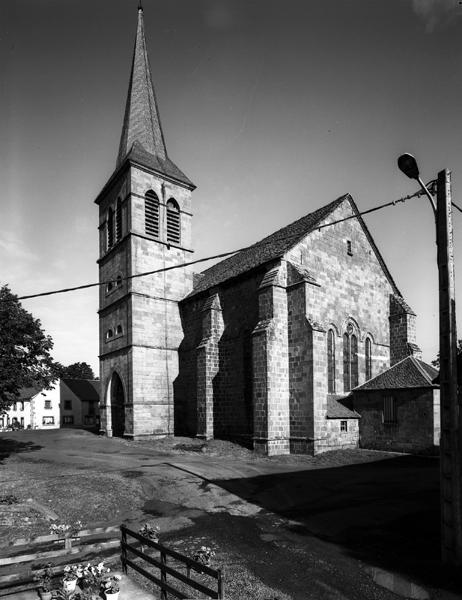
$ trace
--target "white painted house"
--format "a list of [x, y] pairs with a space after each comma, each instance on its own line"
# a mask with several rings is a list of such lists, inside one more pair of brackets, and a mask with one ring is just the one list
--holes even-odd
[[76, 379], [61, 379], [49, 390], [32, 387], [22, 389], [19, 398], [6, 413], [0, 415], [0, 431], [11, 427], [25, 429], [54, 429], [62, 427], [71, 427], [93, 429], [99, 428], [99, 381]]

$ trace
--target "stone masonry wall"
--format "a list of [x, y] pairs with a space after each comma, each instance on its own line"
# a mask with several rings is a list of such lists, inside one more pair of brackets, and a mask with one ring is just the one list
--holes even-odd
[[313, 348], [312, 329], [306, 318], [305, 311], [306, 300], [305, 283], [302, 282], [287, 289], [288, 307], [288, 341], [289, 363], [289, 386], [290, 398], [289, 403], [290, 425], [290, 445], [292, 453], [303, 453], [312, 451], [312, 441], [314, 437], [313, 390]]
[[[359, 425], [360, 429], [360, 446], [364, 448], [405, 452], [419, 452], [431, 450], [434, 446], [435, 436], [435, 429], [440, 426], [434, 422], [434, 391], [430, 389], [408, 389], [406, 390], [391, 390], [363, 392], [355, 392], [353, 399], [354, 408], [361, 416]], [[395, 424], [383, 424], [383, 417], [384, 396], [393, 396], [396, 401], [397, 418]]]
[[[178, 377], [178, 348], [183, 338], [183, 333], [178, 303], [191, 290], [193, 277], [186, 269], [177, 269], [131, 279], [112, 289], [102, 288], [100, 292], [100, 327], [101, 369], [105, 373], [112, 368], [119, 355], [125, 354], [130, 362], [125, 371], [130, 370], [131, 376], [126, 378], [126, 423], [125, 434], [134, 437], [145, 435], [170, 435], [174, 429], [174, 382]], [[114, 184], [100, 203], [100, 236], [101, 242], [100, 279], [130, 276], [182, 263], [190, 259], [191, 245], [191, 204], [190, 191], [142, 168], [131, 167], [124, 178]], [[114, 204], [119, 197], [123, 203], [122, 239], [108, 252], [105, 246], [105, 222], [108, 206]], [[145, 193], [149, 190], [155, 191], [159, 198], [160, 234], [158, 239], [145, 233]], [[166, 237], [166, 202], [173, 197], [180, 206], [181, 235], [179, 244], [168, 243]], [[106, 332], [113, 329], [113, 338], [107, 339]], [[118, 324], [122, 326], [122, 333], [116, 334]]]

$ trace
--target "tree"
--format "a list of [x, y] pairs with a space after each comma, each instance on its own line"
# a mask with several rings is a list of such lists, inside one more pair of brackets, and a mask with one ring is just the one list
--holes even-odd
[[67, 366], [68, 367], [59, 364], [58, 371], [60, 378], [77, 379], [89, 379], [93, 380], [96, 379], [95, 375], [90, 365], [85, 362], [77, 362]]
[[50, 389], [57, 378], [53, 360], [50, 353], [53, 347], [53, 342], [51, 336], [45, 334], [40, 321], [23, 308], [17, 297], [10, 290], [6, 285], [0, 288], [0, 414], [8, 409], [14, 401], [18, 398], [21, 388], [34, 386], [44, 389]]
[[[435, 368], [439, 369], [440, 367], [440, 353], [438, 352], [435, 360], [431, 361], [431, 363]], [[459, 339], [457, 345], [457, 353], [458, 355], [462, 353], [462, 339]]]

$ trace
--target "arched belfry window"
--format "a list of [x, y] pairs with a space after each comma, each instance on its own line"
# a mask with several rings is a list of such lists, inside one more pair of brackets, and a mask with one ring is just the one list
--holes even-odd
[[145, 234], [158, 238], [159, 236], [159, 200], [157, 194], [152, 190], [148, 190], [145, 195]]
[[367, 381], [372, 378], [372, 345], [371, 340], [368, 336], [365, 341], [365, 377], [366, 381]]
[[349, 391], [358, 385], [358, 345], [357, 336], [355, 335], [353, 326], [349, 324], [346, 331], [343, 336], [343, 368], [344, 392]]
[[112, 207], [109, 207], [107, 215], [106, 230], [107, 249], [109, 250], [114, 244], [114, 215]]
[[331, 328], [328, 332], [327, 343], [327, 356], [328, 378], [328, 393], [335, 393], [335, 336], [334, 332]]
[[170, 242], [178, 244], [180, 243], [180, 212], [179, 207], [176, 201], [172, 198], [167, 201], [167, 242]]
[[115, 241], [117, 242], [121, 240], [122, 236], [122, 210], [121, 201], [122, 200], [118, 199], [116, 207], [115, 220]]

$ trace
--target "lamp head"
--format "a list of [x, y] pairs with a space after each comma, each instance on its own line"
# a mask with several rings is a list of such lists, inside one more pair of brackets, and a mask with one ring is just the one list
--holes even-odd
[[410, 153], [405, 153], [398, 158], [398, 166], [401, 171], [407, 176], [412, 179], [418, 180], [419, 176], [419, 170], [415, 158]]

